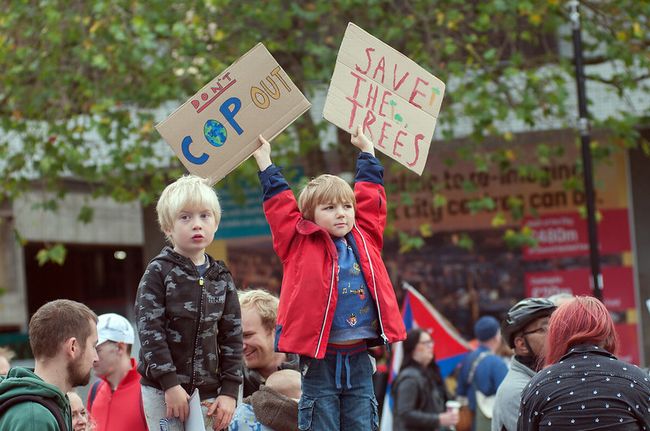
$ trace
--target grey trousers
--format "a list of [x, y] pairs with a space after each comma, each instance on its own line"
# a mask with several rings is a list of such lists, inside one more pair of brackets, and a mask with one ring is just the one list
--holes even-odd
[[[184, 424], [179, 420], [175, 418], [166, 418], [166, 411], [165, 400], [163, 391], [149, 386], [142, 385], [142, 397], [145, 416], [149, 431], [184, 431]], [[206, 431], [212, 431], [212, 427], [213, 419], [207, 415], [208, 408], [202, 405], [201, 409], [204, 417], [205, 426]], [[203, 401], [214, 402], [214, 398]], [[164, 425], [161, 426], [161, 420], [163, 420]]]

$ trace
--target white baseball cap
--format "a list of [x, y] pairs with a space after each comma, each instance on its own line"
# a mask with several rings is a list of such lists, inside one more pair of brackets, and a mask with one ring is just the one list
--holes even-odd
[[98, 341], [97, 346], [107, 341], [120, 342], [132, 345], [135, 337], [134, 330], [130, 322], [124, 317], [115, 313], [108, 313], [98, 316], [97, 330], [98, 334]]

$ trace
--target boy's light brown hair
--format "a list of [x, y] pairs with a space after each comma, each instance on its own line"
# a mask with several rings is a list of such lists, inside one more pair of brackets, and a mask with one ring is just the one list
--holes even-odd
[[305, 219], [313, 221], [316, 207], [320, 204], [331, 203], [351, 203], [354, 207], [356, 213], [356, 201], [354, 193], [350, 185], [340, 177], [328, 174], [323, 174], [311, 180], [301, 191], [298, 200], [298, 206], [300, 211]]
[[239, 292], [238, 296], [241, 308], [252, 308], [256, 310], [260, 317], [263, 327], [269, 331], [274, 332], [277, 319], [277, 312], [279, 304], [279, 299], [269, 292], [263, 289], [252, 289]]
[[34, 358], [39, 359], [53, 358], [57, 354], [62, 343], [75, 336], [81, 348], [85, 349], [87, 340], [92, 331], [91, 322], [97, 323], [98, 319], [96, 314], [85, 305], [76, 301], [60, 299], [46, 303], [40, 307], [32, 317], [29, 324], [29, 340]]
[[206, 208], [212, 211], [217, 225], [219, 224], [221, 216], [221, 209], [217, 194], [209, 184], [207, 180], [194, 175], [184, 175], [166, 187], [163, 191], [158, 201], [156, 208], [158, 219], [161, 229], [166, 235], [169, 241], [170, 239], [166, 232], [172, 231], [175, 219], [184, 208]]

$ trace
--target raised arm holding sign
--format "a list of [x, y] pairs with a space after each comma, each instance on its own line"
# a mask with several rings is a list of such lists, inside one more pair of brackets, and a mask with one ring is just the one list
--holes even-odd
[[[374, 154], [374, 145], [357, 124], [350, 143], [359, 149], [354, 189], [340, 177], [324, 174], [313, 179], [302, 189], [297, 201], [278, 167], [271, 162], [271, 146], [262, 138], [260, 147], [254, 154], [263, 188], [263, 208], [271, 229], [274, 249], [283, 264], [283, 276], [275, 335], [276, 351], [300, 354], [303, 372], [301, 408], [298, 414], [300, 427], [319, 430], [341, 429], [346, 431], [377, 429], [378, 416], [372, 381], [372, 366], [367, 353], [367, 346], [391, 343], [404, 339], [405, 332], [392, 285], [381, 256], [387, 212], [386, 194], [383, 185], [383, 168]], [[318, 403], [329, 396], [333, 401], [315, 405], [314, 400]], [[323, 413], [316, 414], [315, 409], [323, 409]]]
[[445, 89], [444, 83], [408, 58], [354, 24], [349, 23], [340, 48], [324, 108], [324, 118], [350, 133], [356, 124], [361, 123], [365, 134], [374, 141], [377, 149], [420, 175], [424, 168]]

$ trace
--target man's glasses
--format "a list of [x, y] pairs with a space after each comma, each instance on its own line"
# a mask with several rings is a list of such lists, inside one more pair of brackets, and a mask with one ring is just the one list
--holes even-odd
[[533, 330], [524, 332], [522, 334], [523, 336], [537, 333], [543, 334], [547, 333], [548, 329], [548, 326], [545, 325]]

